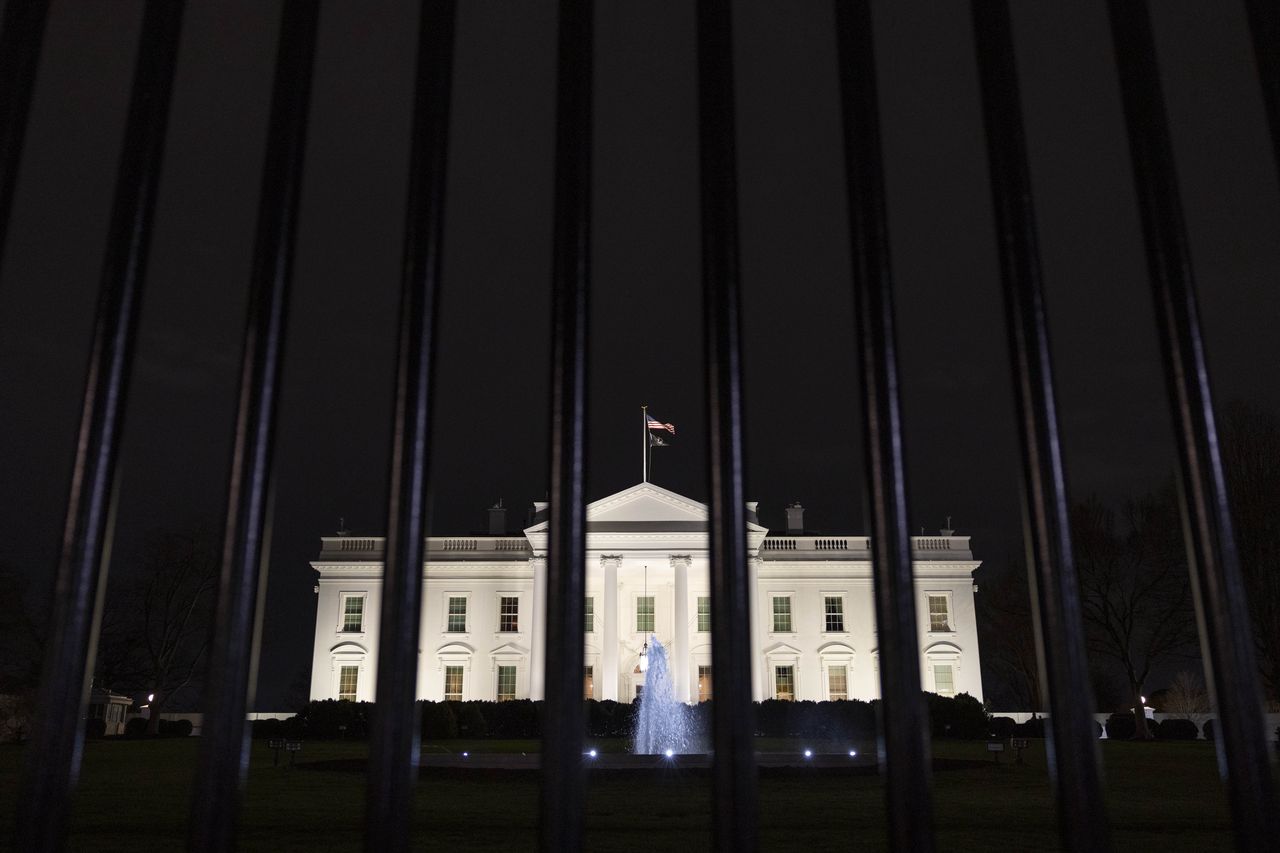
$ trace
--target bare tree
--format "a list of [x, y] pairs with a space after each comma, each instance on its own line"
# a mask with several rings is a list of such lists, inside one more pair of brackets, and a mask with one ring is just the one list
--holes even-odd
[[1222, 421], [1222, 449], [1230, 502], [1236, 524], [1237, 544], [1249, 600], [1251, 623], [1255, 638], [1260, 671], [1265, 689], [1272, 701], [1280, 701], [1280, 422], [1272, 413], [1247, 403], [1233, 402], [1224, 407]]
[[0, 565], [0, 601], [5, 603], [0, 609], [0, 694], [10, 694], [34, 687], [38, 681], [43, 649], [42, 637], [32, 612], [32, 603], [26, 579], [6, 565]]
[[1194, 653], [1197, 641], [1187, 565], [1178, 508], [1172, 487], [1126, 503], [1120, 515], [1095, 500], [1076, 506], [1071, 517], [1087, 636], [1091, 651], [1123, 676], [1128, 690], [1127, 703], [1134, 711], [1137, 738], [1150, 738], [1143, 705], [1144, 686], [1154, 666]]
[[1174, 678], [1165, 694], [1164, 709], [1167, 714], [1189, 719], [1196, 715], [1209, 714], [1210, 705], [1206, 688], [1197, 673], [1189, 671], [1181, 671]]
[[980, 625], [983, 630], [982, 643], [984, 663], [1004, 687], [1017, 708], [1038, 712], [1043, 710], [1040, 675], [1033, 623], [1028, 579], [1025, 566], [1021, 560], [1010, 560], [1008, 567], [997, 576], [985, 578], [977, 601], [981, 611]]
[[121, 579], [104, 612], [100, 636], [97, 672], [100, 683], [111, 688], [142, 692], [151, 695], [149, 733], [158, 732], [160, 714], [173, 700], [191, 687], [203, 668], [220, 561], [208, 535], [163, 534], [150, 543], [136, 572]]

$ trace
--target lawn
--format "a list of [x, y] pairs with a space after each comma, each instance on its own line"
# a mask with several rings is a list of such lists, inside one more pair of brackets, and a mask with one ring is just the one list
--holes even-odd
[[[1117, 849], [1210, 851], [1231, 849], [1225, 800], [1211, 744], [1200, 742], [1102, 742], [1108, 804]], [[198, 739], [151, 741], [108, 740], [88, 743], [71, 832], [71, 849], [138, 853], [181, 848]], [[254, 745], [241, 831], [242, 851], [356, 850], [360, 848], [363, 775], [306, 768], [308, 762], [364, 756], [363, 743], [307, 742], [295, 768], [272, 767], [272, 752], [261, 741]], [[1000, 763], [934, 773], [935, 822], [940, 850], [1055, 850], [1056, 827], [1042, 746], [1035, 740], [1021, 767], [1007, 753]], [[883, 787], [875, 776], [814, 775], [761, 778], [759, 814], [763, 849], [816, 851], [884, 848]], [[417, 789], [414, 829], [417, 846], [426, 849], [529, 851], [535, 844], [537, 785], [534, 775], [481, 771], [468, 779], [425, 777]], [[651, 779], [595, 777], [588, 783], [587, 846], [591, 851], [689, 850], [707, 847], [709, 794], [707, 776], [677, 772]], [[0, 747], [0, 807], [7, 825], [13, 820], [22, 749]], [[426, 745], [430, 750], [526, 751], [536, 746], [530, 741], [448, 741]], [[933, 744], [938, 757], [987, 760], [983, 742], [944, 741]], [[770, 751], [803, 748], [798, 742], [770, 741], [760, 745]], [[601, 750], [621, 749], [619, 742], [601, 742]], [[10, 826], [6, 825], [0, 844], [11, 844]]]

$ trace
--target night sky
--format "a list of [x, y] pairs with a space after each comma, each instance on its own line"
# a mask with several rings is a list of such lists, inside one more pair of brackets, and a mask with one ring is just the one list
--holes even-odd
[[[258, 708], [274, 709], [310, 658], [315, 600], [308, 562], [342, 517], [356, 534], [382, 533], [417, 4], [327, 2], [322, 16], [276, 458], [275, 517]], [[994, 570], [1021, 552], [1017, 449], [968, 4], [885, 0], [874, 5], [914, 523], [935, 532], [948, 516]], [[766, 525], [781, 525], [783, 504], [800, 499], [816, 531], [865, 532], [848, 241], [831, 3], [750, 1], [736, 3], [742, 256], [745, 294], [748, 480]], [[555, 19], [551, 0], [462, 0], [459, 13], [433, 467], [433, 532], [466, 533], [483, 528], [485, 507], [504, 498], [514, 529], [546, 490]], [[190, 2], [184, 31], [120, 469], [118, 522], [111, 572], [126, 573], [152, 532], [221, 525], [279, 3]], [[655, 483], [706, 499], [693, 3], [597, 3], [590, 492], [596, 498], [638, 482], [639, 405], [679, 428], [672, 448], [655, 451]], [[56, 563], [105, 236], [141, 12], [140, 0], [71, 0], [53, 4], [0, 283], [0, 560], [32, 579], [32, 598], [43, 601]], [[1072, 494], [1113, 499], [1150, 488], [1171, 476], [1174, 459], [1104, 2], [1013, 4]], [[1280, 194], [1241, 6], [1168, 0], [1152, 5], [1218, 401], [1242, 399], [1280, 411], [1280, 239]]]

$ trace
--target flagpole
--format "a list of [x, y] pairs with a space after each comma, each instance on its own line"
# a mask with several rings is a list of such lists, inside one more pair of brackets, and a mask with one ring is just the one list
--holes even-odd
[[642, 405], [642, 429], [644, 441], [642, 445], [642, 482], [648, 483], [648, 440], [649, 436], [647, 422], [647, 405]]

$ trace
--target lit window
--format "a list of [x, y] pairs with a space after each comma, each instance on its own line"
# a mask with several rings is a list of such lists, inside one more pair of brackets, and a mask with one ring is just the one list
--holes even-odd
[[360, 633], [363, 629], [363, 615], [364, 595], [350, 595], [343, 598], [343, 610], [342, 631]]
[[583, 698], [589, 700], [594, 698], [594, 679], [593, 666], [584, 666]]
[[844, 632], [843, 598], [839, 596], [828, 596], [824, 598], [825, 621], [825, 632]]
[[498, 665], [497, 670], [497, 702], [515, 700], [516, 688], [516, 667], [512, 665]]
[[793, 701], [795, 697], [794, 684], [794, 666], [776, 666], [775, 671], [775, 683], [776, 687], [775, 698], [779, 700]]
[[655, 622], [654, 597], [650, 596], [637, 597], [636, 631], [643, 633], [651, 633], [655, 630], [654, 626]]
[[519, 600], [517, 596], [502, 596], [500, 600], [500, 632], [518, 632], [518, 622]]
[[707, 666], [699, 665], [697, 670], [698, 680], [698, 702], [709, 701], [712, 697], [712, 690], [711, 667]]
[[697, 597], [697, 632], [711, 632], [711, 602], [710, 597], [704, 596]]
[[594, 599], [591, 597], [586, 597], [584, 604], [584, 633], [594, 633]]
[[933, 667], [934, 673], [935, 691], [939, 696], [950, 697], [955, 695], [953, 675], [953, 668], [949, 665], [936, 665]]
[[829, 700], [834, 701], [846, 700], [848, 698], [847, 683], [847, 670], [845, 666], [830, 666], [828, 669]]
[[945, 632], [950, 631], [949, 618], [948, 597], [944, 595], [928, 595], [928, 602], [930, 625], [930, 631], [939, 632]]
[[358, 675], [358, 666], [341, 666], [339, 672], [338, 700], [355, 701], [357, 697]]
[[466, 597], [449, 597], [448, 606], [447, 631], [451, 633], [466, 633], [467, 601]]
[[445, 676], [444, 699], [447, 701], [461, 701], [463, 696], [463, 666], [445, 666]]
[[773, 631], [777, 633], [792, 633], [791, 604], [791, 598], [786, 596], [780, 596], [772, 598], [773, 620]]

